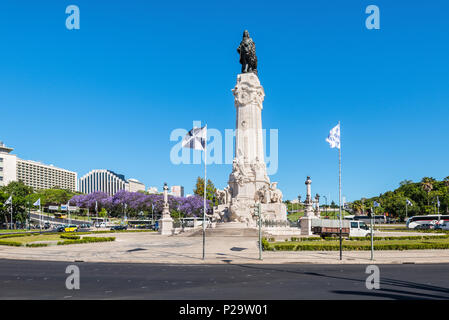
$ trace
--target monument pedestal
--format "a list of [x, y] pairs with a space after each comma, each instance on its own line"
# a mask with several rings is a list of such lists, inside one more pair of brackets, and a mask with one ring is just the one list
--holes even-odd
[[159, 220], [159, 233], [162, 235], [172, 235], [173, 233], [173, 219], [169, 216], [167, 217], [163, 217], [163, 218]]
[[307, 235], [309, 236], [313, 235], [312, 230], [312, 225], [314, 220], [319, 219], [314, 216], [306, 216], [301, 218], [300, 219], [301, 235]]

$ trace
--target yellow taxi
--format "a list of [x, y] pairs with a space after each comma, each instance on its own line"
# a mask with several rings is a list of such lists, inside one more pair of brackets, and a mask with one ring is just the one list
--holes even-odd
[[64, 230], [66, 232], [76, 232], [78, 228], [78, 226], [74, 225], [69, 225], [65, 227]]

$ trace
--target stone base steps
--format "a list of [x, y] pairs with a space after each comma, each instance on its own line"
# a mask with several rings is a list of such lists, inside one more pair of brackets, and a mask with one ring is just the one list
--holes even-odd
[[[258, 235], [258, 230], [254, 229], [246, 228], [210, 228], [206, 229], [206, 237], [257, 237]], [[202, 236], [203, 232], [202, 228], [188, 235], [192, 237], [197, 237]]]

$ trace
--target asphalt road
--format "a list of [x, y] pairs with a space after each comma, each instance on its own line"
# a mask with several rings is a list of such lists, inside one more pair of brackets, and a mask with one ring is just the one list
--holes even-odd
[[67, 275], [64, 270], [71, 263], [61, 262], [0, 260], [0, 299], [187, 299], [191, 300], [202, 299], [248, 299], [265, 300], [288, 299], [449, 299], [449, 264], [419, 265], [379, 265], [381, 282], [379, 290], [368, 290], [365, 285], [366, 274], [364, 265], [302, 265], [298, 264], [280, 265], [175, 265], [73, 262], [80, 269], [80, 290], [68, 290], [65, 286]]

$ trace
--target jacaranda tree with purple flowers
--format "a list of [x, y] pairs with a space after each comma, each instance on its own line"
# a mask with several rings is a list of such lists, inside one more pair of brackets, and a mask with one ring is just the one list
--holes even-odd
[[[109, 216], [120, 217], [125, 214], [129, 217], [136, 217], [141, 211], [146, 215], [151, 215], [152, 212], [157, 215], [162, 213], [164, 202], [162, 194], [147, 194], [139, 192], [129, 192], [121, 189], [112, 197], [102, 192], [96, 192], [85, 195], [76, 195], [70, 201], [71, 205], [75, 205], [81, 208], [86, 208], [91, 212], [95, 212], [95, 205], [98, 204], [98, 212], [104, 207], [108, 212]], [[173, 217], [198, 217], [202, 216], [203, 202], [203, 198], [198, 196], [182, 197], [177, 197], [169, 195], [168, 200], [171, 213]], [[206, 205], [206, 210], [210, 208], [211, 203], [207, 200]]]

